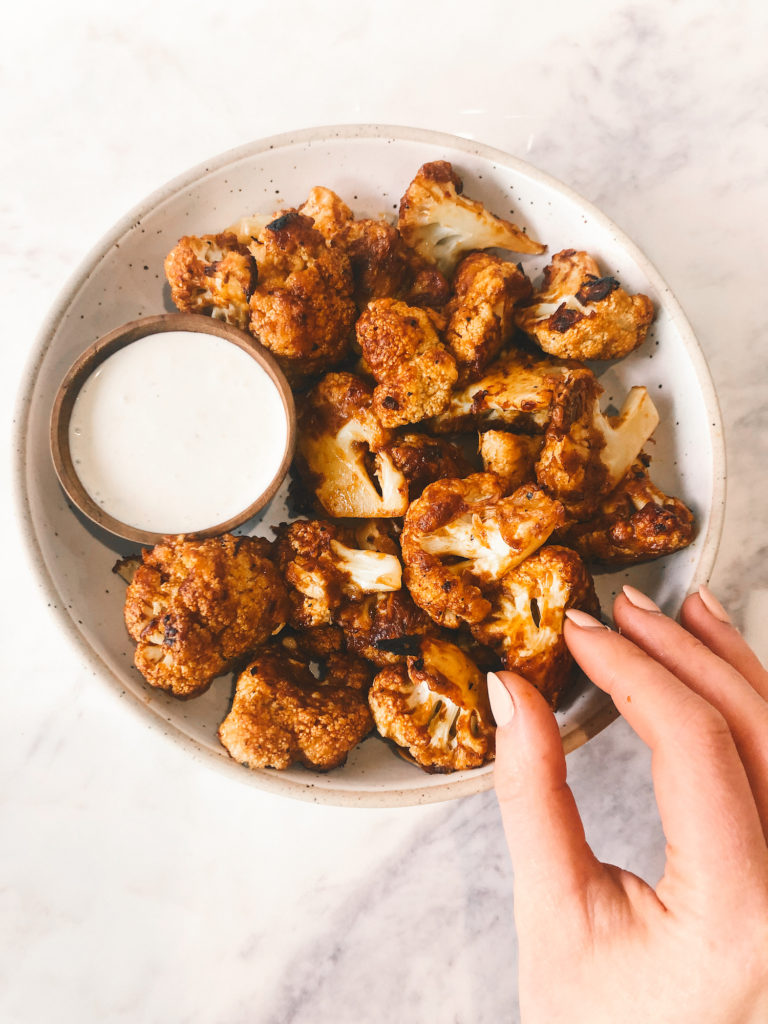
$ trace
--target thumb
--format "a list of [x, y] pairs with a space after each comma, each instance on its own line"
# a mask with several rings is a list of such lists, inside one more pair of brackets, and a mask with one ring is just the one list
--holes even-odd
[[495, 787], [515, 876], [517, 914], [524, 912], [524, 905], [530, 902], [532, 912], [541, 914], [545, 904], [557, 908], [559, 898], [585, 894], [586, 885], [602, 868], [587, 844], [583, 825], [572, 793], [566, 782], [566, 763], [558, 727], [554, 715], [542, 695], [522, 677], [510, 672], [488, 674], [488, 691], [492, 710], [497, 723], [496, 742]]

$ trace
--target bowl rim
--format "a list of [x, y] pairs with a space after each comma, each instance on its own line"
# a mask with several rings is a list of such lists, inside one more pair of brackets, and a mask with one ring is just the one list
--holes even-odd
[[[294, 454], [296, 439], [296, 411], [292, 392], [287, 380], [272, 354], [251, 335], [225, 322], [189, 312], [177, 312], [143, 317], [126, 322], [96, 340], [81, 353], [66, 372], [55, 395], [50, 420], [50, 450], [57, 477], [66, 494], [79, 510], [97, 526], [117, 536], [143, 545], [154, 546], [170, 535], [202, 539], [230, 531], [242, 525], [264, 507], [276, 493], [287, 473]], [[209, 335], [234, 345], [255, 361], [267, 374], [279, 394], [286, 417], [286, 444], [280, 464], [270, 483], [248, 506], [226, 520], [197, 530], [158, 532], [135, 527], [116, 518], [95, 502], [79, 478], [72, 459], [69, 438], [71, 415], [78, 395], [94, 371], [112, 355], [135, 342], [154, 335], [179, 331]]]
[[[268, 136], [230, 149], [175, 176], [148, 195], [117, 221], [85, 255], [63, 286], [39, 330], [22, 376], [14, 417], [14, 500], [26, 552], [34, 575], [50, 604], [52, 621], [77, 646], [93, 669], [113, 683], [108, 689], [122, 705], [123, 684], [81, 634], [73, 618], [59, 608], [60, 594], [47, 567], [33, 527], [27, 482], [26, 439], [33, 393], [39, 370], [61, 318], [89, 274], [120, 237], [157, 205], [222, 167], [269, 150], [295, 144], [316, 144], [339, 139], [384, 139], [442, 146], [496, 163], [553, 190], [581, 206], [600, 227], [609, 230], [661, 296], [698, 378], [709, 420], [712, 449], [712, 502], [699, 560], [693, 574], [692, 591], [709, 579], [716, 557], [724, 519], [726, 464], [722, 418], [709, 367], [682, 308], [655, 266], [615, 222], [584, 197], [553, 176], [498, 148], [448, 133], [392, 124], [353, 123], [312, 127]], [[431, 787], [359, 791], [345, 788], [325, 789], [284, 777], [270, 769], [246, 772], [232, 760], [213, 752], [174, 728], [169, 731], [160, 717], [139, 699], [127, 702], [149, 731], [158, 729], [194, 759], [266, 792], [312, 802], [339, 806], [400, 807], [438, 802], [484, 792], [493, 786], [492, 764], [467, 774], [445, 776], [446, 782]], [[576, 749], [618, 717], [618, 711], [609, 700], [590, 720], [562, 737], [566, 752]]]

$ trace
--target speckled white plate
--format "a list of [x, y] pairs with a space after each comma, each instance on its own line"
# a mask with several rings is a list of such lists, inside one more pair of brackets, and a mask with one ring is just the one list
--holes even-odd
[[[630, 290], [650, 294], [659, 312], [642, 349], [602, 374], [607, 400], [620, 407], [628, 387], [647, 385], [662, 417], [653, 448], [653, 478], [669, 493], [681, 496], [694, 510], [699, 528], [696, 542], [683, 552], [632, 570], [597, 576], [598, 593], [605, 609], [627, 578], [674, 614], [688, 591], [707, 579], [713, 565], [722, 522], [725, 466], [719, 410], [706, 363], [679, 305], [650, 262], [608, 218], [563, 185], [512, 156], [471, 141], [416, 129], [366, 125], [312, 129], [259, 141], [210, 160], [159, 189], [116, 225], [79, 267], [42, 328], [23, 387], [18, 414], [18, 504], [34, 567], [48, 600], [107, 685], [157, 729], [238, 780], [291, 797], [338, 804], [377, 806], [416, 804], [464, 796], [492, 786], [492, 767], [448, 775], [428, 775], [399, 758], [383, 741], [370, 737], [352, 753], [345, 767], [324, 775], [300, 769], [252, 772], [228, 759], [215, 733], [229, 706], [232, 678], [222, 677], [199, 699], [182, 703], [149, 688], [132, 666], [132, 647], [122, 622], [123, 585], [110, 569], [132, 546], [98, 530], [73, 511], [57, 482], [48, 448], [48, 427], [54, 393], [69, 365], [95, 339], [129, 319], [173, 309], [163, 277], [163, 258], [181, 235], [216, 232], [244, 215], [301, 203], [313, 185], [325, 184], [339, 193], [358, 215], [394, 214], [403, 191], [422, 162], [439, 159], [451, 161], [465, 181], [466, 194], [483, 200], [490, 209], [523, 225], [553, 253], [567, 247], [587, 249]], [[565, 749], [574, 749], [605, 727], [617, 715], [609, 699], [587, 684], [558, 713]], [[262, 517], [248, 524], [245, 531], [269, 534], [268, 527], [286, 517], [282, 490]], [[522, 261], [534, 279], [547, 261], [547, 256]]]

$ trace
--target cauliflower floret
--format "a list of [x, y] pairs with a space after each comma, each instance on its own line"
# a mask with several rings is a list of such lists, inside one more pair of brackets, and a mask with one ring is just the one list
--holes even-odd
[[406, 664], [385, 668], [375, 678], [369, 696], [370, 707], [379, 733], [396, 744], [424, 769], [430, 772], [449, 772], [479, 767], [493, 759], [495, 751], [493, 721], [488, 701], [485, 676], [469, 658], [454, 644], [426, 637], [421, 643], [421, 655], [408, 657]]
[[514, 264], [487, 253], [474, 252], [464, 258], [459, 265], [453, 283], [453, 295], [446, 309], [448, 323], [445, 333], [445, 344], [457, 361], [461, 379], [465, 381], [477, 379], [510, 339], [515, 328], [513, 312], [517, 303], [531, 295], [531, 284], [523, 272]]
[[299, 208], [299, 213], [312, 219], [315, 227], [329, 243], [333, 240], [347, 223], [353, 220], [353, 212], [334, 191], [322, 186], [316, 186], [311, 189], [307, 199]]
[[183, 536], [171, 538], [142, 553], [142, 559], [127, 589], [124, 613], [128, 632], [136, 642], [135, 665], [150, 684], [184, 698], [198, 695], [209, 686], [214, 677], [228, 670], [234, 660], [263, 642], [281, 627], [288, 615], [288, 598], [281, 579], [268, 557], [271, 546], [264, 539], [227, 535], [205, 540], [186, 540]]
[[594, 375], [581, 373], [575, 379], [567, 373], [560, 385], [542, 450], [536, 468], [538, 482], [563, 503], [572, 519], [585, 519], [595, 510], [601, 498], [613, 490], [625, 475], [659, 423], [658, 412], [644, 387], [632, 387], [619, 415], [615, 417], [605, 417], [600, 410], [599, 399], [602, 389]]
[[473, 636], [481, 643], [492, 647], [503, 660], [505, 668], [519, 673], [538, 688], [555, 709], [561, 696], [571, 677], [574, 663], [563, 638], [564, 611], [571, 608], [580, 608], [594, 615], [599, 615], [599, 606], [590, 574], [578, 554], [564, 547], [546, 546], [525, 560], [501, 579], [492, 598], [493, 610], [488, 618], [472, 627]]
[[250, 330], [274, 354], [285, 371], [294, 379], [312, 375], [339, 363], [347, 353], [357, 309], [352, 297], [353, 283], [349, 259], [342, 250], [327, 244], [321, 233], [314, 228], [312, 220], [294, 210], [290, 210], [266, 226], [250, 248], [258, 265], [259, 279], [250, 300]]
[[399, 559], [394, 555], [372, 550], [353, 549], [340, 540], [340, 531], [334, 524], [315, 520], [302, 520], [281, 526], [278, 530], [275, 545], [276, 562], [289, 588], [290, 612], [289, 623], [297, 629], [327, 625], [333, 621], [333, 613], [345, 599], [358, 599], [365, 594], [400, 590], [402, 580], [402, 571]]
[[447, 404], [458, 375], [455, 362], [442, 343], [437, 332], [445, 322], [435, 311], [409, 306], [397, 300], [384, 298], [371, 301], [357, 323], [356, 335], [366, 363], [378, 384], [374, 392], [374, 410], [381, 423], [390, 428], [417, 422], [438, 414]]
[[504, 498], [500, 481], [492, 474], [478, 472], [462, 480], [446, 479], [430, 484], [408, 510], [401, 538], [406, 584], [415, 602], [440, 625], [456, 629], [461, 622], [478, 623], [489, 614], [491, 606], [483, 591], [537, 549], [564, 520], [562, 506], [533, 484], [521, 488], [509, 497]]
[[650, 299], [642, 294], [630, 296], [612, 276], [601, 277], [597, 262], [586, 252], [569, 249], [556, 254], [544, 273], [544, 288], [533, 296], [531, 303], [516, 311], [517, 323], [523, 330], [532, 335], [543, 350], [556, 356], [583, 359], [613, 359], [625, 356], [642, 344], [654, 315], [654, 308]]
[[408, 506], [408, 485], [402, 473], [396, 469], [391, 457], [383, 450], [392, 439], [392, 434], [382, 426], [373, 411], [373, 389], [366, 383], [349, 373], [330, 373], [304, 399], [300, 411], [296, 462], [298, 470], [328, 514], [335, 517], [365, 518], [402, 516]]
[[410, 499], [417, 497], [428, 484], [446, 477], [465, 477], [476, 470], [456, 445], [442, 438], [436, 438], [420, 433], [407, 433], [397, 438], [384, 449], [391, 457], [395, 466], [405, 477], [408, 482]]
[[444, 274], [450, 275], [462, 256], [468, 251], [497, 248], [523, 253], [541, 254], [545, 250], [544, 246], [530, 238], [517, 226], [490, 213], [481, 203], [462, 195], [463, 183], [448, 161], [436, 161], [422, 165], [401, 200], [398, 225], [402, 238], [422, 257], [436, 264]]
[[668, 555], [690, 544], [694, 535], [694, 516], [680, 499], [667, 496], [653, 484], [649, 477], [646, 465], [646, 457], [641, 455], [615, 489], [601, 501], [594, 516], [585, 522], [567, 525], [557, 533], [557, 541], [576, 550], [586, 560], [609, 565], [628, 565]]
[[540, 454], [544, 438], [540, 435], [529, 436], [496, 430], [490, 430], [480, 434], [479, 441], [479, 450], [485, 471], [493, 473], [500, 479], [505, 494], [509, 494], [525, 483], [535, 479], [535, 466]]
[[435, 627], [427, 615], [415, 605], [405, 588], [395, 592], [373, 595], [343, 605], [336, 614], [335, 619], [342, 628], [346, 644], [349, 651], [380, 666], [401, 663], [406, 655], [417, 651], [422, 636], [435, 632]]
[[328, 661], [328, 672], [323, 680], [316, 679], [304, 660], [290, 655], [286, 650], [274, 646], [259, 652], [238, 678], [231, 709], [219, 728], [219, 739], [232, 757], [247, 767], [284, 769], [297, 762], [315, 770], [327, 771], [344, 763], [349, 752], [370, 732], [373, 722], [367, 702], [367, 688], [346, 686], [347, 677], [357, 681], [360, 665], [350, 665], [351, 659], [337, 655]]
[[[458, 433], [478, 428], [500, 426], [531, 433], [543, 433], [549, 422], [557, 393], [564, 376], [569, 370], [590, 374], [580, 363], [573, 361], [556, 361], [550, 357], [514, 350], [505, 353], [489, 367], [483, 377], [454, 391], [442, 413], [430, 420], [428, 426], [431, 431], [440, 434]], [[577, 378], [572, 374], [569, 380], [573, 381]]]
[[209, 315], [243, 329], [247, 328], [249, 320], [249, 301], [257, 281], [256, 263], [247, 248], [230, 231], [219, 234], [198, 237], [184, 236], [166, 257], [164, 266], [173, 302], [179, 310]]

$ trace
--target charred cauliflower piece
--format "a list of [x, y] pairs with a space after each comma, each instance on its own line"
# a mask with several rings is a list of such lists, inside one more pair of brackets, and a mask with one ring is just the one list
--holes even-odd
[[407, 433], [398, 437], [385, 448], [397, 469], [402, 472], [408, 482], [409, 495], [412, 499], [419, 495], [428, 484], [445, 477], [460, 478], [471, 474], [475, 469], [457, 446], [442, 438], [434, 438], [428, 435], [419, 433]]
[[247, 767], [284, 769], [296, 763], [325, 772], [344, 763], [349, 753], [372, 729], [372, 720], [367, 701], [367, 688], [355, 688], [345, 685], [347, 675], [356, 680], [359, 673], [349, 666], [350, 659], [337, 657], [334, 667], [322, 681], [314, 677], [304, 659], [294, 657], [280, 647], [271, 647], [260, 652], [238, 678], [231, 710], [219, 727], [219, 739], [232, 757]]
[[310, 376], [339, 363], [348, 351], [356, 310], [352, 296], [353, 284], [349, 259], [343, 251], [327, 243], [310, 218], [291, 209], [266, 226], [250, 248], [257, 262], [259, 279], [250, 300], [250, 330], [275, 356], [292, 379]]
[[220, 234], [197, 237], [184, 236], [166, 257], [164, 266], [173, 302], [179, 310], [207, 315], [247, 330], [250, 315], [249, 302], [257, 281], [256, 263], [247, 248], [239, 242], [235, 234], [225, 232]]
[[459, 265], [453, 283], [453, 295], [446, 309], [448, 320], [445, 336], [445, 344], [456, 360], [462, 380], [474, 380], [481, 376], [486, 367], [509, 341], [515, 328], [514, 310], [517, 303], [531, 295], [531, 284], [520, 268], [488, 253], [474, 252], [464, 258]]
[[654, 315], [654, 308], [650, 299], [642, 294], [630, 296], [612, 276], [601, 277], [597, 262], [586, 252], [569, 249], [556, 254], [544, 273], [544, 289], [533, 296], [532, 302], [516, 312], [518, 326], [536, 339], [543, 351], [557, 356], [581, 359], [612, 359], [624, 357], [642, 344]]
[[353, 220], [353, 212], [342, 199], [332, 190], [322, 186], [316, 186], [311, 189], [307, 199], [299, 208], [299, 213], [312, 219], [315, 228], [322, 234], [326, 241], [331, 242], [348, 223]]
[[433, 311], [411, 306], [397, 300], [385, 298], [371, 301], [357, 322], [356, 335], [365, 360], [378, 384], [374, 392], [374, 411], [382, 424], [389, 428], [415, 423], [438, 414], [447, 404], [458, 375], [455, 361], [443, 345], [437, 332], [445, 325], [443, 319]]
[[481, 379], [454, 390], [445, 409], [428, 423], [428, 428], [438, 434], [447, 434], [498, 426], [530, 433], [543, 433], [548, 425], [563, 378], [569, 370], [574, 372], [568, 380], [574, 384], [577, 369], [590, 376], [589, 371], [576, 361], [557, 361], [547, 356], [535, 355], [521, 351], [508, 351], [489, 367]]
[[633, 465], [617, 487], [601, 501], [595, 515], [586, 522], [570, 524], [558, 532], [556, 541], [576, 550], [585, 560], [613, 566], [628, 565], [665, 556], [689, 545], [694, 537], [694, 518], [692, 512], [678, 499], [666, 495], [650, 481], [643, 455]]
[[372, 595], [342, 606], [334, 618], [341, 628], [349, 651], [381, 667], [403, 662], [405, 655], [415, 653], [423, 636], [435, 632], [435, 627], [427, 615], [414, 604], [405, 588], [395, 592]]
[[479, 449], [485, 471], [493, 473], [499, 478], [505, 494], [509, 494], [525, 483], [535, 479], [535, 466], [540, 454], [544, 440], [541, 436], [520, 435], [498, 430], [490, 430], [480, 434]]
[[500, 481], [492, 474], [478, 473], [463, 479], [446, 479], [430, 484], [408, 510], [401, 539], [406, 584], [414, 600], [439, 625], [457, 629], [461, 622], [478, 623], [490, 613], [491, 605], [483, 591], [535, 551], [564, 520], [562, 506], [533, 484], [521, 488], [509, 497], [504, 498]]
[[469, 251], [496, 248], [522, 253], [540, 254], [545, 250], [544, 246], [530, 238], [517, 226], [492, 214], [479, 202], [462, 195], [463, 183], [448, 161], [436, 161], [422, 165], [401, 199], [398, 226], [403, 239], [423, 258], [436, 264], [444, 274], [450, 275], [463, 255]]
[[327, 625], [332, 622], [335, 609], [346, 599], [358, 599], [366, 594], [400, 590], [402, 571], [398, 557], [377, 551], [352, 548], [342, 542], [339, 529], [333, 524], [316, 520], [303, 520], [279, 527], [275, 544], [275, 560], [289, 589], [290, 610], [289, 623], [298, 629]]
[[367, 383], [350, 373], [330, 373], [304, 399], [300, 411], [296, 462], [298, 471], [328, 514], [335, 517], [365, 518], [402, 516], [408, 503], [408, 488], [406, 479], [383, 449], [392, 441], [392, 434], [381, 425], [373, 410], [373, 390]]
[[370, 707], [379, 733], [406, 751], [415, 762], [429, 772], [449, 772], [479, 767], [493, 759], [495, 751], [493, 725], [488, 701], [485, 677], [470, 658], [455, 645], [444, 641], [424, 638], [419, 656], [408, 656], [406, 664], [385, 668], [375, 678], [369, 696]]
[[491, 614], [486, 620], [472, 627], [473, 636], [481, 643], [492, 647], [502, 659], [505, 668], [519, 673], [536, 686], [555, 709], [571, 677], [574, 663], [563, 638], [564, 611], [571, 608], [581, 608], [593, 615], [599, 615], [599, 606], [590, 574], [578, 554], [564, 547], [546, 546], [535, 553], [502, 578], [493, 596]]
[[128, 632], [136, 642], [135, 665], [150, 684], [185, 699], [204, 691], [215, 677], [230, 669], [232, 662], [270, 637], [286, 620], [288, 613], [287, 593], [269, 557], [269, 542], [259, 538], [225, 536], [199, 541], [173, 537], [145, 552], [126, 593], [124, 613]]
[[536, 468], [537, 479], [546, 490], [561, 501], [573, 519], [585, 519], [596, 509], [602, 497], [614, 489], [627, 472], [659, 423], [657, 410], [644, 387], [632, 387], [619, 415], [615, 417], [605, 417], [600, 410], [599, 399], [602, 389], [595, 377], [588, 373], [580, 373], [575, 377], [568, 373], [561, 382], [543, 447]]

